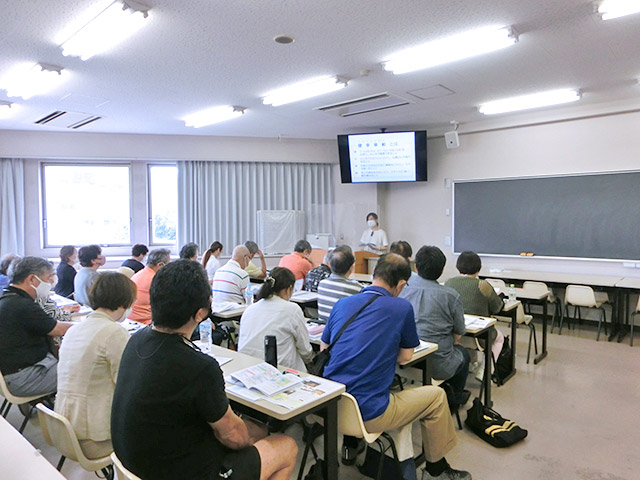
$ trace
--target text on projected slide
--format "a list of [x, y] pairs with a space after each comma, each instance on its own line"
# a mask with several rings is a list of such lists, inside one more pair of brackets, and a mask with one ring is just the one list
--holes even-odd
[[395, 134], [381, 134], [353, 135], [349, 136], [349, 151], [351, 163], [351, 176], [353, 182], [398, 181], [415, 181], [416, 177], [415, 164], [415, 136], [413, 132], [404, 132]]

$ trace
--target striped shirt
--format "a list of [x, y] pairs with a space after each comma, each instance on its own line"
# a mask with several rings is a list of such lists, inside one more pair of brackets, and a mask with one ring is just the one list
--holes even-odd
[[228, 302], [234, 302], [244, 304], [244, 292], [249, 283], [249, 275], [242, 269], [237, 261], [233, 260], [229, 260], [224, 266], [219, 268], [215, 273], [212, 283], [213, 303]]
[[339, 299], [360, 293], [363, 287], [357, 282], [346, 278], [333, 272], [329, 277], [321, 281], [318, 285], [318, 316], [320, 320], [328, 321], [332, 308]]

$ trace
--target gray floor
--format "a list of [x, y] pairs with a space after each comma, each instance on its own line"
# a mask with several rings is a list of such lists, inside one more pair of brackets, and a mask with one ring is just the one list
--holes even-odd
[[[525, 364], [528, 330], [519, 328], [517, 366], [518, 372], [506, 385], [493, 389], [494, 408], [504, 416], [514, 420], [529, 431], [529, 438], [510, 449], [495, 449], [466, 430], [458, 432], [458, 445], [447, 458], [454, 467], [470, 470], [475, 480], [531, 479], [632, 480], [640, 478], [640, 423], [637, 412], [640, 405], [640, 338], [635, 348], [628, 347], [628, 336], [623, 343], [595, 342], [595, 330], [582, 326], [578, 330], [549, 335], [549, 356], [539, 365]], [[35, 419], [25, 430], [25, 437], [42, 451], [45, 457], [55, 465], [59, 457], [54, 449], [45, 445]], [[75, 462], [67, 461], [61, 472], [69, 479], [96, 479], [92, 473], [84, 472]], [[340, 467], [340, 479], [364, 479], [354, 467]], [[14, 406], [8, 420], [18, 427], [22, 417]], [[478, 392], [478, 382], [469, 376], [469, 386], [473, 393]], [[413, 437], [419, 439], [419, 430], [415, 429]], [[5, 479], [0, 465], [0, 479]], [[293, 430], [292, 434], [299, 436], [299, 430]]]

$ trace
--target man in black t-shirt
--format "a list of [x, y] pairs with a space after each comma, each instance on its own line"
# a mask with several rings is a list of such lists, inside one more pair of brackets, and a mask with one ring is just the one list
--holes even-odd
[[121, 265], [122, 266], [130, 268], [136, 273], [144, 268], [143, 260], [149, 251], [148, 247], [143, 244], [135, 244], [132, 248], [132, 257], [124, 261]]
[[53, 267], [51, 263], [42, 258], [28, 256], [13, 262], [10, 267], [8, 273], [10, 284], [1, 292], [0, 301], [0, 368], [9, 389], [14, 395], [25, 396], [44, 394], [55, 392], [57, 383], [57, 359], [50, 353], [48, 337], [62, 336], [72, 325], [64, 322], [58, 322], [47, 314], [35, 301], [37, 297], [44, 298], [48, 297], [54, 277]]
[[133, 335], [123, 353], [112, 408], [111, 433], [115, 452], [126, 468], [146, 480], [203, 479], [219, 479], [219, 472], [232, 472], [230, 479], [289, 479], [295, 463], [298, 447], [290, 437], [279, 434], [263, 438], [266, 432], [254, 424], [241, 420], [231, 409], [224, 390], [224, 379], [218, 363], [210, 356], [202, 353], [189, 340], [193, 331], [210, 314], [211, 290], [205, 271], [199, 263], [180, 259], [161, 268], [152, 281], [150, 295], [153, 324]]

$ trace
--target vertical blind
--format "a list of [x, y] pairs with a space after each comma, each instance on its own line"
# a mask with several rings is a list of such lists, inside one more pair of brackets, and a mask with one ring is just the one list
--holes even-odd
[[0, 257], [10, 253], [24, 255], [25, 245], [25, 228], [24, 219], [25, 215], [24, 194], [24, 167], [22, 159], [0, 159]]
[[256, 215], [257, 210], [303, 210], [306, 214], [306, 232], [311, 233], [332, 232], [333, 220], [333, 189], [330, 164], [273, 163], [178, 161], [178, 245], [191, 241], [198, 244], [202, 253], [215, 240], [222, 242], [226, 252], [230, 252], [234, 246], [257, 238]]

